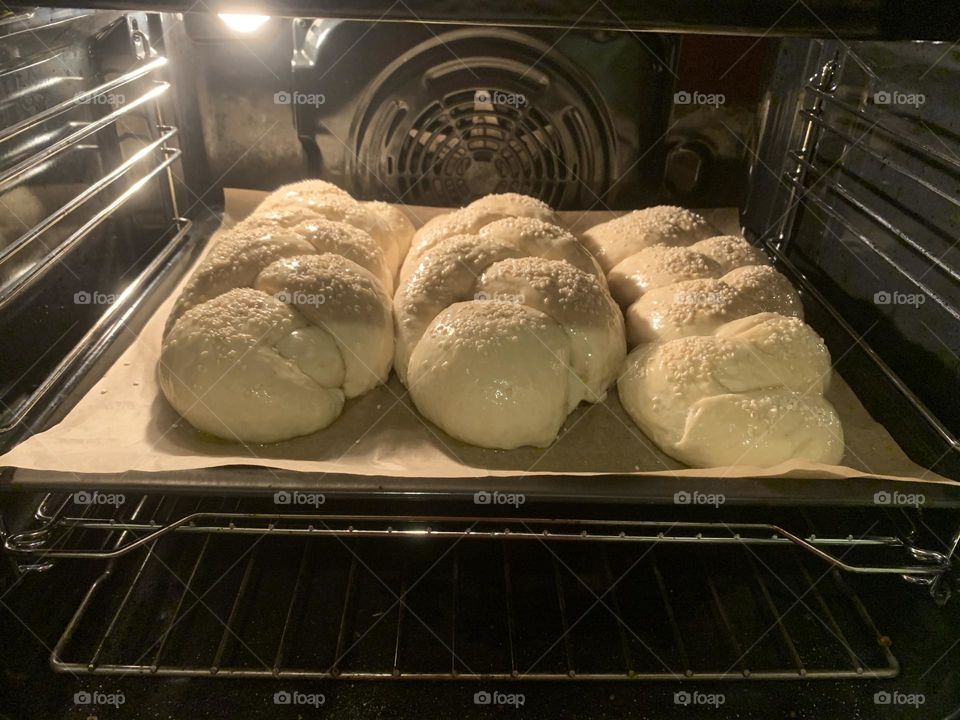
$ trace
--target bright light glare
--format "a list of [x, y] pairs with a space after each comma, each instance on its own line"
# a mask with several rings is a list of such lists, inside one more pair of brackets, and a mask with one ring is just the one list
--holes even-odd
[[220, 13], [218, 15], [229, 28], [238, 33], [245, 34], [249, 34], [254, 32], [270, 19], [270, 16], [248, 14]]

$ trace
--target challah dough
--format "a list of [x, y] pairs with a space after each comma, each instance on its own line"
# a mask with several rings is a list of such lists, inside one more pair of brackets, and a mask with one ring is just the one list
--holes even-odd
[[772, 312], [802, 318], [802, 302], [787, 278], [769, 266], [748, 266], [734, 270], [720, 278], [710, 278], [682, 281], [650, 290], [628, 308], [626, 314], [627, 337], [631, 348], [642, 343], [667, 340], [688, 335], [709, 335], [726, 322], [762, 312]]
[[282, 188], [266, 199], [259, 210], [226, 233], [186, 283], [169, 316], [161, 349], [160, 385], [170, 404], [195, 427], [233, 442], [273, 442], [324, 428], [340, 414], [345, 400], [361, 394], [387, 380], [395, 351], [391, 293], [401, 245], [412, 235], [412, 225], [400, 211], [379, 203], [360, 204], [327, 182], [309, 181]]
[[605, 399], [607, 389], [616, 379], [625, 357], [624, 326], [622, 314], [612, 299], [595, 277], [562, 260], [550, 260], [539, 257], [523, 257], [504, 260], [491, 265], [477, 282], [477, 299], [495, 300], [507, 298], [538, 310], [554, 320], [567, 334], [570, 348], [569, 411], [582, 401], [597, 402]]
[[820, 337], [800, 319], [770, 313], [761, 313], [720, 325], [713, 334], [681, 337], [636, 348], [627, 359], [625, 372], [617, 384], [622, 405], [634, 421], [664, 452], [695, 468], [734, 465], [771, 466], [797, 457], [830, 465], [840, 462], [843, 452], [843, 432], [835, 409], [822, 397], [830, 376], [830, 356]]
[[596, 258], [605, 272], [609, 273], [613, 267], [628, 257], [647, 247], [662, 244], [674, 246], [684, 246], [716, 235], [716, 231], [700, 215], [682, 208], [671, 206], [657, 206], [632, 212], [607, 222], [596, 225], [583, 234], [583, 243]]
[[489, 448], [511, 449], [527, 445], [545, 447], [555, 439], [568, 413], [568, 389], [569, 341], [560, 326], [538, 310], [519, 303], [491, 301], [456, 303], [444, 309], [433, 321], [412, 353], [408, 386], [412, 399], [421, 413], [450, 435], [465, 442]]
[[626, 351], [622, 313], [608, 293], [602, 270], [587, 250], [566, 230], [537, 216], [491, 219], [488, 208], [548, 217], [543, 205], [522, 196], [487, 198], [434, 223], [415, 241], [411, 254], [421, 247], [422, 253], [401, 279], [395, 299], [397, 338], [394, 366], [420, 412], [456, 438], [484, 447], [507, 449], [528, 445], [545, 446], [554, 440], [568, 413], [582, 401], [601, 402], [619, 373]]
[[248, 288], [232, 289], [187, 311], [164, 339], [158, 371], [160, 386], [173, 408], [196, 428], [231, 441], [270, 442], [317, 431], [329, 425], [340, 413], [345, 398], [340, 386], [343, 368], [335, 342], [323, 329], [312, 325], [292, 308], [268, 294]]
[[690, 250], [700, 253], [719, 265], [722, 274], [739, 267], [753, 265], [764, 265], [770, 263], [763, 251], [749, 243], [742, 237], [727, 235], [718, 235], [696, 242], [689, 246]]
[[401, 281], [410, 275], [425, 252], [442, 240], [462, 234], [475, 234], [488, 224], [507, 218], [527, 218], [556, 226], [560, 224], [558, 216], [547, 204], [535, 198], [515, 193], [504, 193], [485, 196], [456, 211], [438, 216], [427, 223], [415, 234], [410, 249], [400, 273]]

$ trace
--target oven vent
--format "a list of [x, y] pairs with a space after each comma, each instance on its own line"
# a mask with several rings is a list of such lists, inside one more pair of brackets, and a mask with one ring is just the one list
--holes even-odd
[[584, 203], [606, 192], [614, 145], [604, 107], [581, 74], [546, 56], [550, 49], [519, 33], [469, 30], [452, 33], [441, 43], [434, 39], [421, 44], [399, 63], [387, 69], [376, 82], [368, 101], [358, 108], [357, 166], [351, 169], [372, 185], [382, 182], [408, 203], [458, 206], [491, 192], [519, 192], [535, 196], [553, 205]]
[[[393, 27], [317, 20], [304, 34], [294, 67], [294, 87], [306, 95], [323, 95], [323, 105], [295, 107], [297, 126], [313, 175], [336, 181], [358, 197], [437, 206], [461, 206], [487, 193], [518, 192], [535, 196], [559, 208], [589, 207], [602, 201], [607, 207], [640, 195], [643, 178], [656, 175], [649, 166], [656, 154], [645, 155], [663, 131], [649, 112], [665, 88], [648, 50], [631, 38], [470, 27], [436, 30], [415, 26]], [[616, 63], [635, 69], [636, 83], [611, 85], [610, 65]], [[345, 74], [342, 67], [355, 55], [365, 60]], [[671, 55], [653, 38], [661, 56]]]
[[[525, 107], [515, 101], [524, 96], [503, 84], [471, 84], [426, 107], [415, 117], [397, 107], [390, 115], [374, 108], [371, 132], [360, 139], [364, 164], [376, 163], [378, 176], [394, 183], [397, 193], [410, 203], [460, 206], [488, 193], [518, 192], [534, 196], [554, 205], [581, 198], [586, 192], [604, 192], [604, 169], [610, 161], [602, 139], [598, 144], [596, 133], [579, 108], [570, 106], [553, 115], [536, 106]], [[583, 178], [596, 180], [582, 187]]]

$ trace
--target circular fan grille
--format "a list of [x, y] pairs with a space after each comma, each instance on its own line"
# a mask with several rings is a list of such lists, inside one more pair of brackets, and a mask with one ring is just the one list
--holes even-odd
[[[359, 164], [353, 171], [367, 176], [374, 194], [400, 196], [404, 202], [444, 206], [459, 206], [488, 193], [518, 192], [538, 197], [557, 207], [580, 205], [602, 195], [608, 185], [612, 141], [603, 107], [573, 70], [549, 55], [549, 48], [539, 49], [530, 37], [508, 32], [478, 36], [482, 31], [473, 30], [457, 38], [443, 37], [442, 48], [430, 42], [382, 76], [361, 113], [357, 143]], [[436, 52], [444, 48], [444, 62], [437, 63]], [[451, 51], [458, 57], [456, 63], [449, 60]], [[531, 55], [528, 65], [523, 62], [523, 54]]]

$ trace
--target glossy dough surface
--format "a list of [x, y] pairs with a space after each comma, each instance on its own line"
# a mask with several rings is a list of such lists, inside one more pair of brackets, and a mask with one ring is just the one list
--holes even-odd
[[265, 200], [256, 212], [227, 233], [189, 278], [167, 321], [158, 371], [161, 387], [170, 404], [197, 429], [237, 442], [272, 442], [320, 430], [338, 418], [345, 400], [360, 395], [388, 378], [395, 349], [391, 294], [396, 261], [392, 266], [387, 252], [398, 254], [413, 225], [394, 208], [356, 202], [342, 191], [321, 181], [307, 181], [282, 188]]
[[761, 313], [718, 326], [712, 334], [682, 337], [637, 348], [627, 357], [626, 370], [618, 383], [621, 402], [636, 424], [667, 453], [690, 466], [707, 467], [734, 465], [770, 466], [795, 458], [836, 465], [843, 456], [843, 433], [836, 411], [823, 397], [830, 375], [830, 356], [820, 337], [801, 320], [772, 313]]
[[[395, 298], [397, 337], [395, 368], [421, 413], [455, 438], [484, 447], [508, 449], [527, 445], [546, 446], [554, 440], [568, 414], [582, 401], [601, 402], [621, 369], [626, 350], [622, 314], [610, 296], [600, 266], [572, 234], [551, 222], [555, 214], [540, 202], [521, 196], [491, 196], [425, 226], [416, 238]], [[515, 217], [497, 217], [510, 213], [525, 213]]]

